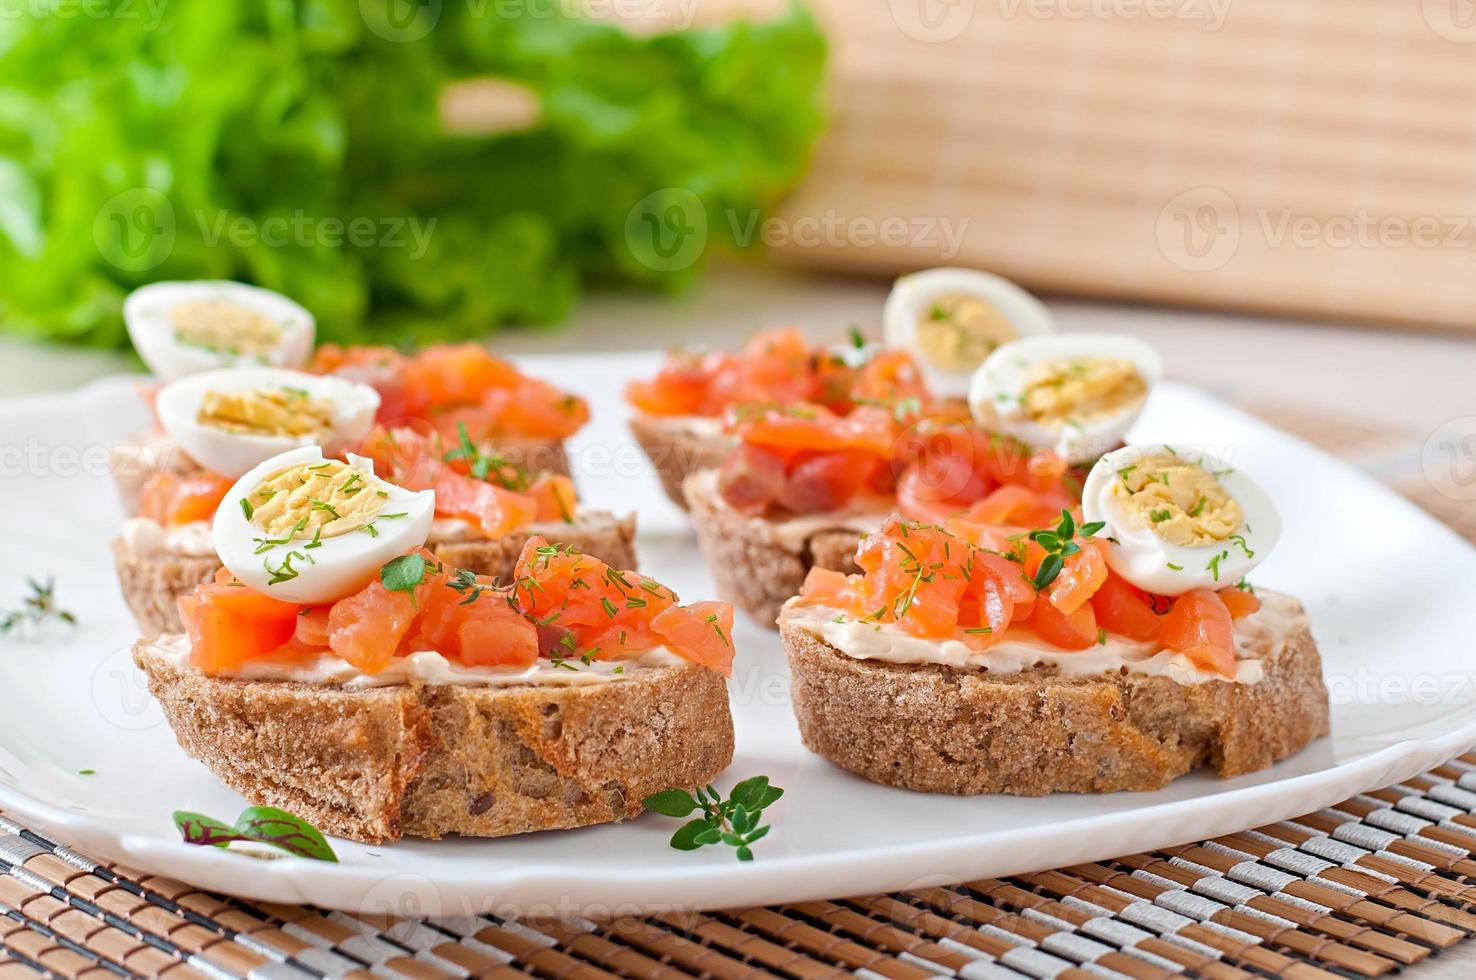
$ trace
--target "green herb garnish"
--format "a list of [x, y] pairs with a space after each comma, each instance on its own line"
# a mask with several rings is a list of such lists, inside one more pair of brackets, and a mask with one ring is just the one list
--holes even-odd
[[705, 845], [722, 843], [734, 847], [738, 861], [753, 861], [751, 845], [768, 834], [772, 826], [760, 823], [762, 811], [783, 796], [784, 790], [770, 785], [768, 776], [755, 776], [736, 784], [726, 801], [712, 784], [689, 792], [679, 789], [669, 789], [642, 800], [644, 808], [670, 817], [684, 818], [700, 810], [702, 814], [685, 824], [672, 835], [670, 846], [679, 850], [695, 850]]
[[32, 594], [23, 599], [20, 608], [6, 612], [0, 619], [0, 634], [18, 633], [26, 635], [49, 620], [54, 619], [72, 626], [78, 624], [74, 614], [61, 608], [56, 604], [54, 576], [48, 575], [44, 583], [30, 577], [26, 580]]
[[253, 806], [243, 811], [232, 826], [202, 814], [185, 811], [174, 811], [173, 820], [185, 844], [225, 848], [233, 842], [252, 842], [265, 844], [302, 858], [337, 863], [336, 855], [320, 831], [307, 821], [286, 811], [271, 807]]
[[1083, 538], [1090, 537], [1104, 528], [1105, 522], [1091, 522], [1078, 528], [1069, 510], [1062, 509], [1060, 520], [1054, 528], [1040, 529], [1029, 533], [1028, 537], [1045, 550], [1046, 554], [1037, 569], [1031, 582], [1038, 592], [1051, 585], [1063, 569], [1065, 560], [1081, 551], [1080, 545], [1074, 540], [1078, 535]]
[[379, 575], [381, 583], [387, 590], [403, 592], [408, 595], [413, 603], [415, 599], [415, 591], [424, 581], [428, 565], [420, 553], [411, 553], [392, 560], [381, 567]]

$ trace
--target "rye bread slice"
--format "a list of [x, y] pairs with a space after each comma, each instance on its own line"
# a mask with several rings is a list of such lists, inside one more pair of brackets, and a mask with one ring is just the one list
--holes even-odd
[[846, 656], [786, 612], [778, 623], [791, 668], [793, 706], [805, 746], [821, 756], [872, 781], [913, 790], [961, 795], [995, 793], [1035, 796], [1051, 793], [1156, 790], [1197, 767], [1211, 766], [1224, 778], [1264, 769], [1328, 733], [1329, 707], [1316, 645], [1304, 616], [1295, 617], [1293, 627], [1263, 643], [1264, 678], [1256, 685], [1217, 681], [1188, 686], [1167, 678], [1128, 672], [1074, 677], [1046, 667], [999, 675], [934, 665], [901, 665]]
[[[621, 517], [605, 512], [593, 511], [580, 514], [574, 522], [539, 522], [497, 539], [432, 540], [427, 544], [440, 559], [450, 565], [510, 582], [517, 558], [528, 538], [539, 534], [554, 543], [565, 544], [621, 570], [637, 568], [634, 514]], [[197, 585], [211, 580], [222, 565], [216, 557], [196, 557], [174, 554], [137, 554], [120, 539], [113, 541], [115, 567], [124, 598], [144, 638], [182, 631], [176, 600]]]
[[629, 420], [631, 430], [657, 474], [668, 497], [680, 507], [687, 510], [688, 504], [682, 488], [688, 475], [700, 470], [720, 467], [736, 448], [736, 440], [726, 433], [708, 434], [694, 431], [687, 417], [665, 417], [638, 413]]
[[737, 513], [717, 496], [711, 470], [694, 473], [686, 482], [685, 489], [702, 555], [713, 577], [719, 598], [730, 601], [765, 626], [773, 626], [785, 602], [798, 593], [810, 569], [817, 566], [850, 574], [859, 572], [853, 557], [863, 533], [843, 527], [819, 527], [798, 541], [785, 540], [771, 520]]
[[253, 804], [277, 806], [303, 817], [328, 834], [368, 843], [392, 842], [404, 836], [438, 838], [451, 834], [492, 837], [621, 821], [639, 815], [643, 798], [667, 788], [706, 785], [731, 763], [734, 741], [725, 681], [719, 673], [696, 664], [633, 669], [617, 681], [572, 687], [526, 685], [501, 688], [411, 685], [361, 689], [208, 677], [191, 669], [180, 669], [166, 652], [184, 637], [173, 636], [139, 642], [133, 653], [183, 750]]

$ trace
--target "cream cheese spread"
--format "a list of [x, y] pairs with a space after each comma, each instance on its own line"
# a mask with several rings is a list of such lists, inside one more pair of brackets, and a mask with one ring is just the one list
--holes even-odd
[[[1058, 648], [1023, 630], [1012, 630], [984, 651], [973, 650], [960, 639], [934, 639], [913, 637], [890, 624], [860, 622], [829, 607], [800, 605], [792, 601], [785, 611], [785, 618], [851, 658], [901, 664], [932, 664], [1008, 675], [1037, 667], [1050, 667], [1070, 676], [1097, 675], [1121, 671], [1165, 677], [1186, 685], [1228, 680], [1218, 673], [1201, 668], [1180, 653], [1117, 636], [1108, 635], [1104, 643], [1077, 652]], [[1235, 621], [1235, 644], [1238, 662], [1235, 683], [1258, 684], [1265, 674], [1262, 660], [1293, 632], [1305, 625], [1305, 614], [1295, 600], [1277, 593], [1264, 593], [1260, 611]]]

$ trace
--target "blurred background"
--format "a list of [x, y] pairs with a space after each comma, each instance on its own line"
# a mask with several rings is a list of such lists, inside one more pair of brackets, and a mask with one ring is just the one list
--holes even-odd
[[1245, 402], [1292, 403], [1428, 437], [1453, 422], [1476, 469], [1476, 333], [1476, 4], [1465, 0], [362, 0], [0, 0], [0, 377], [7, 393], [55, 388], [131, 365], [118, 309], [129, 289], [160, 278], [224, 277], [259, 282], [312, 308], [325, 339], [403, 343], [476, 336], [510, 352], [733, 343], [756, 328], [797, 321], [821, 335], [875, 326], [892, 277], [927, 265], [969, 265], [1005, 274], [1046, 297], [1067, 329], [1125, 329], [1161, 344], [1176, 374]]

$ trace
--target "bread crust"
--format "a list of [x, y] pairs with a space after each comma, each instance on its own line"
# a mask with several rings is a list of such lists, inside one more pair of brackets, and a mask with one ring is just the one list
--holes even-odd
[[705, 785], [731, 763], [734, 731], [724, 679], [716, 671], [695, 665], [640, 668], [617, 681], [573, 687], [527, 685], [501, 688], [414, 685], [361, 689], [217, 678], [177, 668], [154, 641], [140, 641], [133, 654], [185, 752], [254, 804], [280, 807], [307, 819], [326, 833], [368, 843], [454, 834], [491, 837], [620, 821], [639, 815], [644, 797], [668, 788]]
[[[553, 542], [569, 545], [618, 569], [636, 569], [635, 515], [620, 517], [604, 512], [587, 512], [573, 522], [539, 522], [497, 539], [471, 539], [429, 543], [431, 550], [446, 564], [510, 582], [517, 559], [527, 539], [538, 534]], [[130, 551], [120, 538], [112, 544], [117, 575], [124, 598], [144, 638], [183, 631], [176, 600], [199, 584], [210, 581], [222, 566], [218, 558], [162, 554], [143, 555]]]
[[859, 572], [853, 557], [863, 534], [845, 528], [821, 529], [805, 537], [799, 547], [781, 539], [770, 521], [737, 513], [706, 490], [705, 482], [695, 473], [686, 481], [685, 488], [701, 552], [714, 580], [719, 598], [730, 601], [766, 626], [773, 626], [785, 602], [798, 593], [810, 569], [817, 566], [850, 574]]
[[650, 461], [669, 499], [685, 510], [689, 507], [683, 489], [683, 483], [689, 475], [699, 470], [720, 467], [736, 448], [736, 440], [727, 434], [707, 435], [694, 432], [683, 417], [666, 417], [637, 413], [630, 420], [631, 431]]
[[791, 667], [793, 706], [805, 746], [832, 762], [876, 782], [913, 790], [961, 795], [993, 793], [1034, 796], [1057, 792], [1144, 791], [1158, 789], [1195, 768], [1212, 765], [1223, 778], [1261, 770], [1328, 733], [1329, 708], [1316, 645], [1305, 619], [1262, 651], [1265, 675], [1256, 685], [1220, 681], [1185, 686], [1167, 677], [1128, 673], [1070, 677], [1048, 667], [1001, 675], [934, 665], [902, 665], [851, 658], [801, 626], [793, 616], [782, 615], [778, 624]]
[[[162, 470], [168, 470], [182, 475], [198, 471], [202, 468], [161, 431], [154, 430], [137, 435], [112, 449], [110, 455], [110, 467], [123, 512], [127, 516], [136, 516], [142, 489], [153, 475]], [[498, 450], [510, 462], [532, 470], [544, 470], [567, 476], [571, 475], [570, 461], [564, 443], [555, 441], [535, 440], [498, 445]]]

